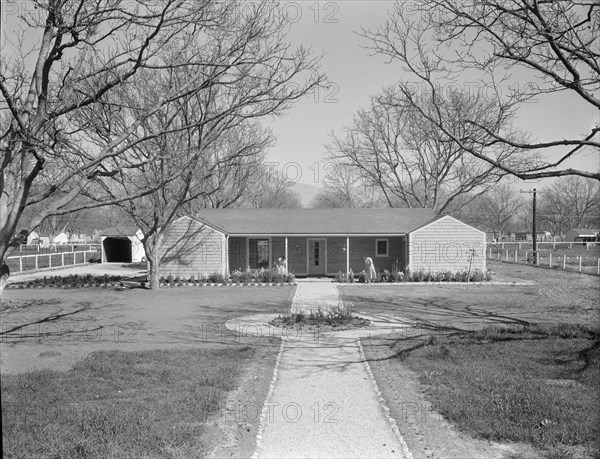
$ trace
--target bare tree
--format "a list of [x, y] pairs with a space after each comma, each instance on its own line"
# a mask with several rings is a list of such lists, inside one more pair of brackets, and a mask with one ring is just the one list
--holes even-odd
[[[157, 289], [159, 285], [161, 254], [164, 252], [162, 242], [174, 220], [184, 213], [191, 213], [198, 208], [198, 203], [203, 203], [214, 194], [219, 194], [234, 202], [236, 194], [227, 193], [228, 181], [212, 180], [224, 168], [229, 170], [236, 169], [243, 160], [261, 158], [265, 144], [270, 140], [263, 130], [256, 128], [251, 130], [240, 129], [235, 132], [221, 132], [218, 137], [211, 142], [208, 138], [198, 139], [200, 130], [192, 130], [180, 133], [161, 136], [133, 147], [130, 155], [135, 155], [136, 161], [144, 162], [144, 158], [152, 158], [156, 156], [154, 149], [165, 152], [157, 159], [148, 163], [142, 168], [120, 173], [103, 180], [104, 191], [110, 198], [119, 201], [118, 205], [133, 223], [140, 228], [143, 235], [142, 241], [148, 262], [149, 271], [148, 275], [150, 288]], [[120, 196], [141, 195], [140, 190], [147, 189], [156, 181], [163, 182], [162, 188], [132, 199], [121, 201]], [[251, 135], [238, 136], [241, 130]], [[226, 140], [233, 145], [225, 146]]]
[[546, 226], [554, 234], [564, 235], [568, 229], [585, 227], [598, 228], [600, 224], [600, 184], [595, 180], [574, 176], [559, 179], [552, 185], [542, 190], [539, 196], [538, 215], [541, 223]]
[[[197, 128], [209, 122], [221, 124], [235, 118], [252, 118], [284, 109], [304, 93], [306, 86], [297, 86], [295, 78], [303, 72], [316, 70], [316, 63], [302, 47], [294, 51], [284, 40], [285, 24], [266, 3], [220, 2], [213, 0], [159, 0], [151, 3], [135, 0], [99, 3], [88, 0], [35, 1], [38, 15], [15, 17], [18, 36], [3, 40], [3, 53], [10, 57], [0, 62], [0, 148], [2, 152], [0, 183], [0, 254], [3, 265], [9, 246], [18, 243], [45, 218], [108, 203], [124, 202], [136, 196], [117, 195], [107, 201], [75, 204], [75, 198], [83, 194], [95, 195], [105, 177], [114, 177], [160, 160], [164, 151], [145, 148], [155, 156], [141, 159], [132, 153], [137, 146], [166, 134]], [[176, 119], [186, 101], [196, 95], [220, 108], [210, 110], [210, 118], [191, 119], [189, 125], [169, 123], [168, 119]], [[23, 210], [38, 203], [44, 203], [42, 211], [25, 227], [20, 224]], [[150, 195], [175, 177], [171, 175], [138, 190], [138, 196]], [[26, 38], [39, 37], [41, 41], [30, 50], [26, 50]], [[260, 106], [260, 100], [269, 106], [264, 113], [246, 108]], [[317, 75], [307, 86], [311, 87], [321, 81], [321, 75]], [[164, 130], [156, 129], [163, 122]]]
[[[399, 63], [416, 81], [404, 81], [397, 86], [410, 104], [465, 151], [497, 168], [522, 179], [532, 179], [570, 175], [578, 175], [600, 180], [599, 170], [579, 170], [564, 166], [567, 160], [583, 153], [598, 155], [600, 147], [600, 126], [597, 122], [582, 134], [567, 138], [534, 139], [535, 133], [524, 132], [516, 127], [514, 121], [525, 103], [539, 97], [567, 92], [587, 106], [597, 110], [600, 106], [600, 33], [600, 4], [595, 0], [562, 0], [550, 1], [528, 0], [485, 0], [469, 2], [450, 0], [424, 0], [419, 2], [396, 2], [384, 24], [375, 30], [363, 30], [361, 35], [367, 38], [373, 51]], [[430, 110], [430, 104], [437, 105], [448, 87], [470, 87], [485, 91], [487, 98], [495, 104], [494, 117], [513, 122], [494, 128], [472, 115], [464, 119], [472, 128], [463, 136], [456, 134], [446, 118], [435, 110]], [[502, 145], [530, 152], [530, 161], [515, 164], [505, 158], [497, 158], [490, 147]], [[528, 82], [515, 81], [513, 75], [516, 69], [527, 73]], [[538, 151], [559, 154], [556, 160], [545, 159]], [[415, 93], [427, 93], [427, 99], [416, 97]]]
[[[412, 108], [406, 96], [393, 88], [389, 88], [373, 100], [368, 110], [358, 110], [350, 127], [345, 128], [345, 136], [341, 138], [333, 135], [331, 143], [327, 146], [330, 160], [344, 166], [353, 168], [368, 185], [377, 187], [389, 207], [424, 207], [433, 209], [439, 214], [450, 211], [461, 195], [483, 193], [499, 180], [504, 173], [485, 162], [469, 155], [446, 133], [441, 131], [420, 112]], [[458, 90], [449, 94], [449, 99], [428, 104], [428, 110], [437, 112], [444, 120], [453, 136], [462, 137], [476, 134], [470, 133], [472, 129], [464, 120], [473, 116], [484, 122], [490, 117], [490, 104], [477, 94], [469, 94]], [[496, 148], [496, 155], [509, 160], [517, 155], [518, 151], [512, 148]], [[429, 102], [427, 96], [413, 96], [422, 99], [424, 104]]]
[[255, 168], [255, 173], [249, 185], [246, 190], [247, 194], [245, 198], [240, 200], [238, 205], [242, 207], [267, 208], [302, 208], [302, 201], [299, 194], [291, 189], [294, 183], [288, 178], [284, 172], [279, 170], [268, 163], [263, 162], [262, 164]]
[[317, 193], [311, 202], [310, 207], [317, 208], [360, 208], [387, 207], [387, 203], [383, 198], [379, 188], [368, 183], [354, 167], [340, 162], [334, 167], [330, 169], [324, 181], [324, 188]]
[[511, 222], [514, 222], [515, 216], [525, 207], [523, 197], [509, 182], [501, 182], [485, 194], [479, 197], [473, 205], [479, 215], [479, 219], [480, 225], [489, 231], [493, 232], [498, 240], [507, 230]]

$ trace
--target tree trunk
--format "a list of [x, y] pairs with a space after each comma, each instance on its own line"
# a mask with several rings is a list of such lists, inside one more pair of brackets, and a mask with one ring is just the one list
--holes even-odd
[[1, 274], [0, 275], [0, 298], [2, 297], [3, 291], [7, 283], [8, 277], [9, 279], [9, 273], [7, 268], [5, 273], [5, 269], [4, 269], [6, 265], [2, 265], [0, 269]]
[[7, 264], [6, 264], [8, 252], [8, 245], [0, 243], [0, 255], [1, 253], [0, 262], [0, 298], [2, 297], [3, 291], [7, 283], [7, 281], [10, 276], [10, 271]]
[[159, 278], [159, 266], [158, 257], [156, 253], [150, 253], [149, 254], [147, 250], [146, 254], [148, 262], [148, 277], [149, 287], [151, 290], [155, 290], [159, 289], [160, 285]]

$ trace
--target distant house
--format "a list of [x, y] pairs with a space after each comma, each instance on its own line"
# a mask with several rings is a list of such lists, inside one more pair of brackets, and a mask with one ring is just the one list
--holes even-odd
[[[510, 242], [531, 242], [532, 240], [531, 231], [513, 231], [510, 235]], [[536, 239], [538, 242], [550, 240], [551, 236], [551, 233], [544, 231], [538, 231]]]
[[568, 242], [584, 243], [589, 242], [599, 242], [599, 231], [594, 229], [578, 228], [574, 228], [569, 230], [565, 234], [565, 241]]
[[46, 246], [50, 245], [51, 241], [51, 237], [48, 235], [40, 233], [39, 236], [39, 242], [41, 246]]
[[529, 231], [514, 231], [510, 233], [510, 237], [512, 241], [519, 242], [524, 242], [529, 240], [530, 242], [531, 238], [531, 232]]
[[69, 243], [72, 244], [87, 244], [91, 240], [90, 236], [83, 233], [74, 233], [69, 236]]
[[66, 244], [70, 243], [69, 242], [69, 236], [68, 234], [64, 232], [60, 232], [55, 236], [51, 239], [51, 243], [59, 245]]
[[100, 236], [102, 251], [102, 262], [138, 263], [145, 260], [145, 252], [141, 240], [143, 236], [141, 230], [134, 227], [124, 227], [116, 227], [107, 229], [100, 232]]
[[41, 244], [39, 232], [33, 231], [28, 235], [27, 240], [27, 245], [37, 244]]
[[351, 270], [358, 273], [364, 269], [364, 255], [372, 257], [377, 271], [393, 268], [425, 271], [474, 269], [485, 270], [485, 233], [449, 216], [434, 217], [432, 209], [387, 208], [383, 209], [206, 209], [193, 217], [187, 216], [179, 218], [165, 231], [160, 256], [160, 272], [186, 277], [217, 272], [226, 275], [236, 269], [257, 269], [274, 267], [277, 258], [287, 257], [289, 271], [299, 276], [333, 276], [337, 273]]
[[42, 246], [47, 246], [53, 244], [58, 244], [58, 245], [70, 243], [70, 238], [68, 234], [64, 232], [61, 232], [54, 236], [47, 233], [32, 231], [29, 235], [27, 239], [27, 244], [38, 244]]

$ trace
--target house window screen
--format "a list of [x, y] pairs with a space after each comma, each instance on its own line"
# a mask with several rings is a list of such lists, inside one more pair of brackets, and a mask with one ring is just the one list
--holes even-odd
[[267, 239], [249, 239], [249, 267], [252, 269], [268, 268], [269, 266], [270, 253], [269, 240]]
[[380, 257], [384, 257], [388, 256], [388, 239], [377, 239], [376, 242], [376, 256]]

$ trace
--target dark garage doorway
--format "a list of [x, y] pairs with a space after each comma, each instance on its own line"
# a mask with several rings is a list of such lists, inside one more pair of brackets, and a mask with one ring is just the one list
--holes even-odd
[[132, 244], [128, 237], [106, 237], [103, 242], [103, 249], [106, 262], [117, 262], [132, 263]]

